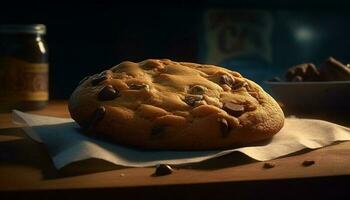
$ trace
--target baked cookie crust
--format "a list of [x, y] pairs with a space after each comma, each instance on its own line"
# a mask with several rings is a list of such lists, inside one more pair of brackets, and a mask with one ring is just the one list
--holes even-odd
[[120, 144], [129, 145], [143, 148], [152, 149], [196, 150], [229, 148], [235, 146], [247, 145], [271, 138], [275, 134], [284, 126], [284, 113], [274, 99], [255, 83], [243, 77], [239, 73], [213, 65], [207, 65], [185, 62], [176, 62], [166, 59], [150, 59], [137, 63], [126, 61], [110, 69], [86, 78], [82, 80], [69, 99], [69, 110], [72, 118], [81, 126], [84, 133], [88, 134], [99, 135]]

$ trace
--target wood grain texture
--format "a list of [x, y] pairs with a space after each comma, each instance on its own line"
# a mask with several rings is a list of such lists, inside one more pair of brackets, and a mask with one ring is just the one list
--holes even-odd
[[[196, 164], [180, 166], [176, 166], [174, 172], [170, 175], [159, 177], [152, 176], [155, 168], [128, 168], [118, 167], [101, 160], [89, 160], [72, 164], [59, 171], [55, 169], [44, 145], [35, 142], [28, 138], [20, 128], [10, 123], [10, 114], [0, 114], [0, 192], [37, 191], [42, 191], [82, 189], [99, 189], [114, 188], [132, 190], [132, 188], [156, 188], [166, 186], [178, 187], [177, 186], [187, 187], [205, 184], [209, 185], [216, 184], [228, 185], [250, 181], [257, 183], [258, 181], [285, 180], [294, 180], [298, 178], [350, 175], [350, 142], [345, 142], [312, 151], [305, 151], [271, 161], [276, 165], [272, 169], [263, 169], [263, 162], [257, 162], [239, 153], [234, 154]], [[40, 111], [35, 111], [31, 113], [62, 117], [69, 117], [65, 101], [54, 101], [46, 108]], [[315, 164], [308, 167], [301, 166], [304, 160], [314, 160]]]

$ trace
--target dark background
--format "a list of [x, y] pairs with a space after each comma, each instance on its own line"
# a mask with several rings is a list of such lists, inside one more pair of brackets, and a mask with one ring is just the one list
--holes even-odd
[[[148, 58], [169, 58], [174, 60], [199, 62], [203, 60], [201, 45], [203, 39], [202, 26], [203, 12], [215, 8], [245, 10], [257, 9], [269, 11], [273, 17], [274, 23], [271, 39], [273, 58], [269, 64], [271, 68], [271, 77], [277, 74], [281, 74], [283, 70], [292, 65], [304, 62], [311, 62], [320, 63], [329, 56], [334, 56], [344, 62], [350, 61], [348, 50], [350, 45], [349, 34], [349, 26], [350, 16], [348, 9], [350, 4], [345, 1], [322, 2], [318, 1], [267, 1], [261, 2], [257, 0], [243, 1], [161, 1], [150, 1], [144, 2], [132, 1], [110, 1], [102, 0], [96, 1], [53, 2], [55, 1], [0, 2], [0, 24], [16, 24], [41, 23], [47, 26], [48, 31], [45, 37], [49, 47], [50, 61], [50, 98], [57, 99], [68, 98], [80, 79], [89, 74], [95, 73], [115, 65], [124, 60], [139, 61]], [[293, 36], [293, 24], [304, 24], [313, 27], [317, 39], [311, 44], [298, 43]]]

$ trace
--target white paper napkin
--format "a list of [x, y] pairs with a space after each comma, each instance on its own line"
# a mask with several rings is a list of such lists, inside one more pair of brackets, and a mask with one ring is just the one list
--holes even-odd
[[140, 167], [153, 166], [160, 163], [173, 164], [182, 164], [200, 162], [208, 159], [225, 155], [237, 151], [241, 152], [254, 159], [260, 161], [265, 161], [277, 158], [307, 148], [313, 149], [323, 147], [331, 144], [337, 141], [343, 141], [350, 140], [350, 129], [336, 124], [320, 120], [289, 118], [286, 119], [283, 129], [266, 145], [245, 147], [227, 150], [197, 151], [174, 151], [144, 150], [131, 148], [97, 139], [89, 137], [80, 133], [78, 125], [71, 118], [58, 118], [24, 113], [16, 110], [13, 113], [13, 122], [24, 125], [25, 132], [34, 140], [45, 144], [54, 163], [57, 169], [59, 169], [73, 162], [94, 158], [102, 159], [118, 165], [132, 167]]

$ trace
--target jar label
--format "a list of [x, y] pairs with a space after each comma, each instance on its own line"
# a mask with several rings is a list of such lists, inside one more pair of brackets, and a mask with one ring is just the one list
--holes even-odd
[[11, 57], [2, 57], [0, 60], [0, 103], [12, 103], [24, 101], [48, 101], [48, 63], [31, 63], [26, 61]]

